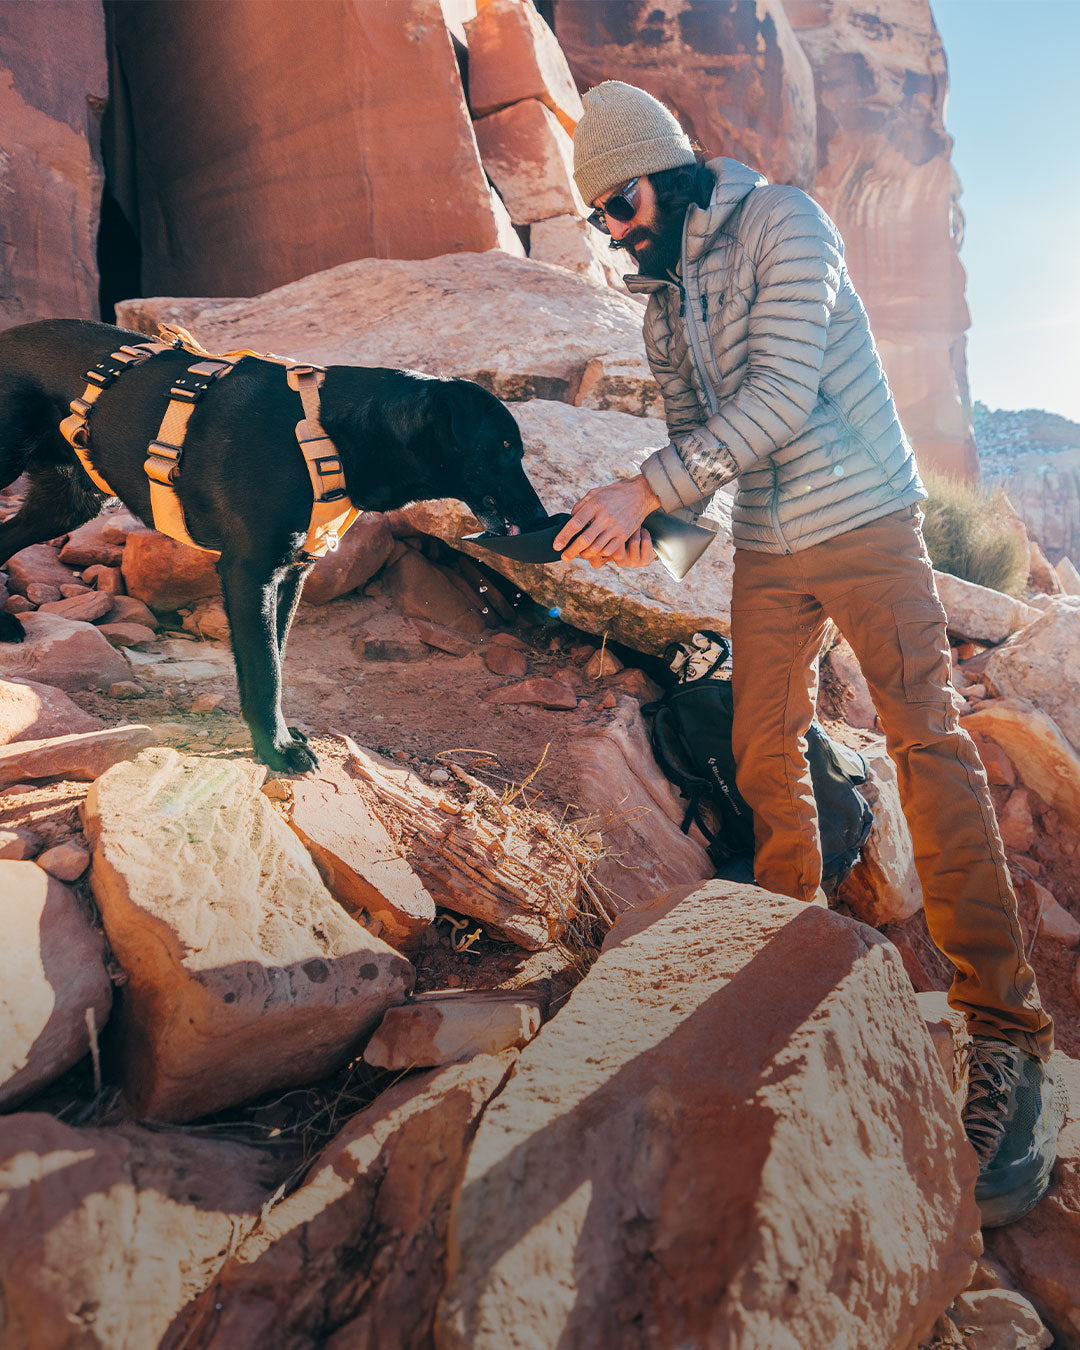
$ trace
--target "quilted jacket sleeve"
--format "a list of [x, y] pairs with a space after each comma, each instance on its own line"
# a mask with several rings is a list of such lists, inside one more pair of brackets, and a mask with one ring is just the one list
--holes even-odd
[[[844, 267], [841, 239], [831, 221], [817, 203], [797, 189], [773, 189], [754, 194], [741, 232], [755, 267], [756, 293], [750, 312], [745, 376], [737, 389], [697, 431], [675, 441], [681, 459], [699, 492], [711, 491], [751, 468], [800, 433], [815, 406], [829, 323], [840, 286]], [[702, 263], [702, 287], [711, 291], [707, 256]], [[711, 343], [722, 341], [718, 334], [709, 333]]]

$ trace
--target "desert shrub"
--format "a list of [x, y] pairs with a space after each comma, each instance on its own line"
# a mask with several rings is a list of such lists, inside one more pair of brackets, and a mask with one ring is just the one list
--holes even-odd
[[923, 529], [929, 554], [936, 569], [1011, 595], [1019, 594], [1026, 580], [1028, 567], [1027, 542], [1001, 489], [992, 492], [953, 478], [928, 473], [923, 476], [930, 497], [921, 505], [926, 517]]

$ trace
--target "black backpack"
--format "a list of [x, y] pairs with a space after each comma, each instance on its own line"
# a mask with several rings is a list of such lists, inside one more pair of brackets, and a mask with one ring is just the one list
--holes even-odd
[[[696, 633], [689, 644], [671, 644], [664, 659], [679, 680], [659, 700], [644, 707], [642, 712], [652, 715], [651, 744], [661, 770], [689, 801], [682, 825], [684, 833], [696, 822], [707, 840], [709, 854], [723, 874], [750, 879], [729, 863], [737, 859], [752, 859], [754, 848], [752, 812], [737, 788], [732, 743], [733, 702], [730, 680], [715, 675], [731, 655], [728, 641], [716, 633]], [[830, 739], [815, 719], [809, 728], [807, 757], [818, 809], [823, 864], [822, 889], [832, 896], [858, 860], [873, 823], [873, 813], [856, 786], [866, 781], [868, 770], [861, 754]]]

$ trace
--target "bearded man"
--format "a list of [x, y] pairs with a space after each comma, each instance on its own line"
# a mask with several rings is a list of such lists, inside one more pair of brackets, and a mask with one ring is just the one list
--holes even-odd
[[649, 363], [662, 391], [670, 443], [647, 458], [637, 475], [588, 491], [555, 541], [564, 557], [639, 567], [654, 557], [643, 519], [653, 510], [699, 509], [717, 489], [734, 480], [735, 565], [731, 615], [737, 782], [755, 817], [755, 882], [771, 891], [820, 904], [822, 860], [805, 737], [815, 709], [818, 660], [830, 617], [853, 648], [870, 688], [897, 771], [932, 938], [955, 968], [949, 1003], [965, 1014], [973, 1045], [964, 1123], [981, 1165], [976, 1195], [986, 1226], [1013, 1222], [1047, 1191], [1067, 1101], [1048, 1068], [1053, 1031], [1025, 956], [1015, 899], [981, 761], [957, 720], [945, 619], [922, 536], [919, 503], [926, 495], [873, 341], [867, 315], [846, 269], [841, 235], [820, 206], [799, 188], [771, 185], [754, 168], [725, 157], [704, 163], [671, 113], [645, 91], [610, 80], [588, 91], [574, 138], [574, 176], [595, 225], [638, 262], [628, 288], [649, 295], [643, 330]]

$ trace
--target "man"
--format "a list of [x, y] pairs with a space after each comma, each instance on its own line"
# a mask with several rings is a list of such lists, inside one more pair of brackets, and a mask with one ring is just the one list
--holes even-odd
[[974, 1043], [964, 1124], [981, 1164], [976, 1196], [986, 1225], [1012, 1222], [1046, 1193], [1067, 1102], [1047, 1066], [1053, 1033], [1024, 954], [1014, 895], [981, 763], [954, 707], [945, 620], [921, 533], [923, 488], [833, 223], [810, 197], [796, 188], [772, 185], [746, 165], [724, 157], [703, 165], [671, 112], [644, 91], [610, 80], [588, 91], [574, 139], [574, 174], [595, 225], [639, 264], [629, 289], [649, 294], [643, 329], [650, 365], [663, 393], [670, 443], [647, 459], [638, 475], [588, 492], [555, 543], [565, 556], [634, 567], [652, 560], [643, 520], [650, 511], [699, 507], [720, 485], [737, 482], [732, 528], [736, 547], [731, 616], [738, 786], [755, 813], [755, 881], [769, 890], [822, 904], [820, 845], [804, 738], [815, 708], [818, 658], [830, 616], [856, 652], [881, 718], [911, 832], [930, 933], [956, 970], [949, 1002], [965, 1013]]

